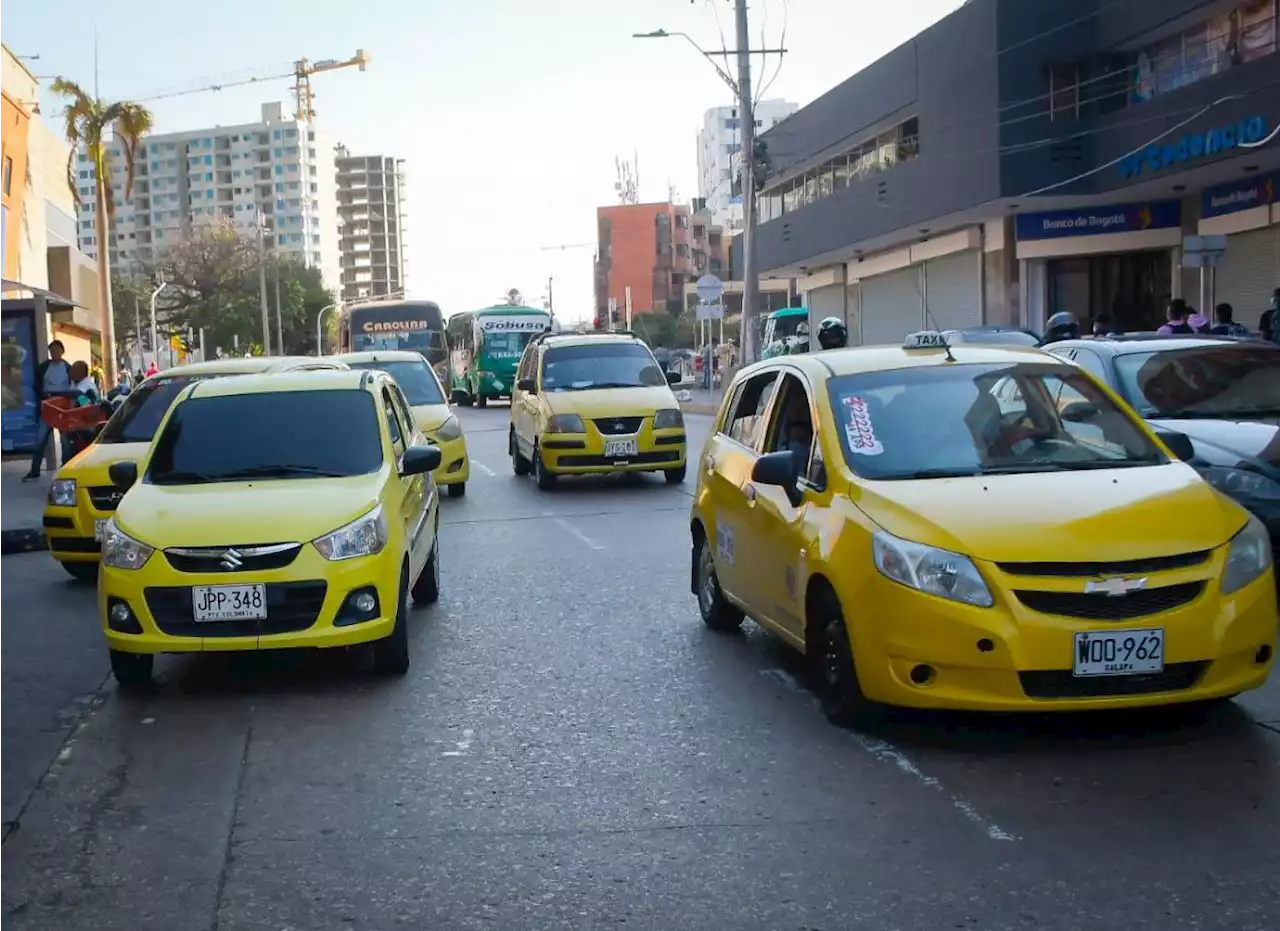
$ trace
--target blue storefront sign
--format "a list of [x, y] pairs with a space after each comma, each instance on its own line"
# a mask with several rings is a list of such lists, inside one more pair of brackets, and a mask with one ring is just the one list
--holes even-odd
[[1023, 241], [1141, 231], [1153, 229], [1179, 228], [1181, 224], [1181, 205], [1179, 201], [1159, 201], [1148, 203], [1115, 205], [1040, 213], [1018, 214], [1015, 225], [1018, 240]]
[[1280, 173], [1272, 173], [1206, 189], [1202, 196], [1202, 217], [1209, 218], [1230, 214], [1276, 203], [1276, 194], [1280, 186]]
[[2, 319], [0, 381], [3, 399], [0, 408], [0, 444], [4, 452], [25, 451], [35, 447], [39, 422], [39, 416], [34, 384], [36, 363], [34, 311], [5, 311]]
[[1258, 115], [1204, 132], [1190, 134], [1166, 143], [1155, 144], [1124, 159], [1120, 164], [1121, 172], [1126, 179], [1136, 179], [1145, 172], [1158, 172], [1206, 158], [1226, 153], [1242, 145], [1261, 142], [1268, 135], [1268, 125], [1265, 117]]

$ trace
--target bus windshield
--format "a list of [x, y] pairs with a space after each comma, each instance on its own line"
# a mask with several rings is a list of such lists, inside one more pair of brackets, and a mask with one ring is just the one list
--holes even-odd
[[526, 345], [535, 334], [531, 332], [508, 332], [485, 332], [483, 345], [485, 354], [494, 357], [517, 357], [521, 355]]
[[344, 318], [344, 348], [350, 351], [397, 350], [415, 351], [423, 355], [433, 367], [447, 359], [447, 343], [445, 338], [444, 321], [439, 306], [430, 301], [389, 301], [347, 309]]

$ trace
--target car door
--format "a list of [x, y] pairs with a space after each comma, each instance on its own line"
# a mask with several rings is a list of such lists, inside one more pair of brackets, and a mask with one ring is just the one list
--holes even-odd
[[[415, 533], [411, 539], [411, 564], [416, 572], [426, 562], [434, 542], [432, 534], [425, 532], [438, 507], [438, 487], [431, 472], [407, 477], [409, 492], [412, 496], [412, 525]], [[393, 383], [389, 387], [400, 422], [406, 426], [406, 446], [425, 444], [429, 442], [418, 427], [411, 408], [400, 387]]]
[[704, 455], [703, 465], [711, 507], [712, 525], [707, 528], [708, 537], [712, 542], [717, 574], [722, 590], [753, 614], [757, 596], [753, 583], [753, 565], [760, 559], [743, 544], [750, 517], [749, 486], [752, 469], [758, 457], [766, 417], [779, 373], [773, 368], [749, 378], [738, 387]]
[[389, 385], [384, 383], [379, 390], [378, 400], [390, 437], [395, 474], [391, 480], [392, 486], [386, 500], [387, 519], [398, 521], [403, 531], [407, 553], [410, 558], [410, 571], [411, 581], [419, 567], [413, 559], [415, 536], [420, 530], [413, 486], [415, 476], [403, 476], [398, 473], [410, 434], [401, 416], [397, 411]]
[[[535, 430], [537, 396], [536, 391], [530, 392], [514, 387], [512, 397], [512, 418], [517, 448], [522, 455], [531, 456]], [[536, 379], [538, 347], [530, 343], [523, 356], [516, 374], [517, 386], [522, 379]]]

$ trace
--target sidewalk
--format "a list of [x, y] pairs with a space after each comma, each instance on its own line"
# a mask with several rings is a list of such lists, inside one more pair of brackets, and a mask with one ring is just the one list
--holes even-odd
[[30, 457], [5, 458], [0, 467], [0, 554], [8, 555], [46, 549], [46, 543], [43, 531], [43, 508], [53, 474], [46, 471], [38, 481], [23, 483], [22, 478], [30, 467]]

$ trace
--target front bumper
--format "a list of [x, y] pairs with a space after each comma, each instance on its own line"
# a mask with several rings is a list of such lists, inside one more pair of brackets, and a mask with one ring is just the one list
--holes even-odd
[[[99, 574], [98, 611], [110, 649], [131, 653], [172, 653], [246, 651], [273, 649], [345, 647], [387, 638], [393, 630], [399, 595], [400, 561], [397, 553], [387, 549], [375, 556], [332, 562], [325, 559], [307, 542], [287, 567], [257, 571], [189, 573], [173, 568], [163, 553], [155, 552], [141, 570], [122, 570], [104, 567]], [[264, 584], [267, 606], [267, 619], [196, 622], [193, 617], [191, 586]], [[367, 615], [357, 614], [347, 600], [359, 591], [376, 592], [376, 608]], [[119, 600], [128, 605], [136, 624], [112, 621], [107, 610]]]
[[[587, 432], [578, 434], [557, 433], [543, 435], [538, 443], [544, 469], [555, 474], [587, 474], [681, 469], [686, 465], [687, 441], [684, 427], [653, 430], [651, 418], [645, 418], [638, 432], [626, 435], [606, 436], [600, 433], [592, 422], [587, 423]], [[624, 455], [606, 455], [606, 440], [635, 439], [636, 453]]]
[[[1199, 593], [1173, 608], [1121, 619], [1094, 620], [1031, 611], [1015, 593], [1020, 590], [1038, 595], [1079, 597], [1082, 579], [1007, 576], [989, 564], [979, 565], [997, 599], [993, 608], [977, 608], [917, 592], [874, 574], [872, 597], [855, 603], [875, 606], [873, 613], [854, 612], [849, 627], [860, 682], [867, 697], [887, 704], [919, 708], [991, 711], [1085, 710], [1164, 705], [1224, 697], [1263, 686], [1274, 663], [1277, 638], [1277, 594], [1272, 570], [1228, 597], [1218, 587], [1224, 555], [1220, 550], [1205, 564], [1152, 578], [1151, 589], [1182, 586]], [[1071, 671], [1076, 631], [1115, 631], [1158, 627], [1164, 630], [1164, 671], [1136, 676], [1075, 677]], [[913, 681], [912, 670], [927, 665], [932, 675], [923, 685]]]
[[441, 441], [428, 433], [429, 440], [440, 448], [442, 456], [440, 465], [432, 474], [436, 484], [444, 486], [467, 482], [470, 475], [470, 467], [465, 435], [449, 441]]
[[46, 503], [43, 514], [43, 528], [50, 554], [60, 562], [77, 563], [99, 563], [101, 555], [101, 535], [98, 528], [113, 516], [115, 508], [107, 502], [116, 490], [105, 481], [100, 485], [87, 486], [78, 481], [74, 506], [62, 506]]

